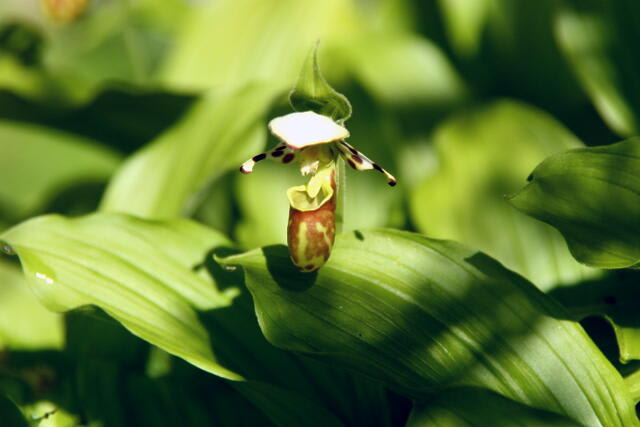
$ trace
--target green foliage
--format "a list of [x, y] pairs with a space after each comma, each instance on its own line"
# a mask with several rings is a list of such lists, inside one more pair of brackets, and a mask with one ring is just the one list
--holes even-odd
[[449, 118], [434, 131], [433, 140], [440, 165], [436, 172], [418, 184], [411, 197], [411, 212], [418, 229], [431, 236], [457, 240], [478, 248], [501, 261], [509, 268], [523, 275], [545, 290], [559, 284], [574, 283], [595, 273], [581, 266], [569, 254], [561, 237], [555, 230], [515, 211], [504, 198], [516, 191], [535, 165], [548, 156], [568, 148], [581, 147], [580, 141], [560, 124], [544, 113], [531, 107], [510, 101], [501, 102]]
[[[504, 426], [639, 426], [635, 405], [640, 401], [640, 318], [637, 310], [640, 255], [640, 141], [637, 137], [640, 99], [640, 66], [636, 52], [640, 9], [631, 1], [389, 0], [342, 0], [90, 1], [75, 19], [60, 23], [33, 2], [0, 0], [0, 250], [0, 355], [0, 425], [48, 427], [191, 426]], [[288, 209], [286, 189], [304, 182], [295, 166], [264, 161], [247, 177], [236, 171], [243, 162], [278, 142], [267, 131], [268, 120], [295, 111], [314, 110], [348, 127], [349, 142], [399, 178], [397, 187], [387, 187], [379, 174], [340, 170], [339, 206], [342, 229], [330, 259], [318, 272], [303, 274], [294, 269], [285, 247]]]
[[511, 199], [511, 203], [524, 212], [557, 228], [566, 237], [570, 250], [578, 261], [600, 268], [621, 268], [637, 266], [640, 262], [640, 178], [640, 139], [635, 138], [603, 147], [593, 147], [563, 152], [547, 159], [533, 171], [528, 185]]
[[566, 0], [563, 4], [555, 19], [557, 38], [581, 83], [604, 119], [614, 131], [623, 136], [637, 135], [640, 130], [640, 101], [638, 95], [640, 88], [640, 79], [635, 71], [640, 63], [637, 56], [635, 47], [640, 38], [636, 28], [635, 20], [640, 13], [640, 5], [634, 2], [615, 1], [611, 2]]
[[333, 258], [315, 275], [297, 273], [282, 246], [267, 247], [224, 259], [224, 265], [238, 265], [244, 267], [246, 283], [255, 301], [258, 320], [267, 339], [274, 345], [346, 365], [416, 398], [424, 397], [446, 384], [466, 384], [490, 389], [523, 403], [565, 415], [584, 424], [625, 425], [635, 417], [621, 379], [577, 324], [562, 320], [567, 314], [532, 285], [480, 253], [450, 242], [437, 241], [405, 232], [381, 230], [343, 234], [336, 244]]

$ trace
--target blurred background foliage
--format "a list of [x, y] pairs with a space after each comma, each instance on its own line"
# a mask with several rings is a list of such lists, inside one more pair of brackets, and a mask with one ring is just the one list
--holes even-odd
[[[190, 0], [118, 0], [68, 1], [2, 0], [0, 12], [0, 232], [41, 213], [77, 216], [95, 211], [128, 213], [149, 219], [191, 218], [218, 232], [214, 238], [242, 250], [286, 242], [287, 203], [285, 189], [302, 181], [295, 169], [261, 163], [250, 178], [236, 172], [240, 163], [276, 141], [266, 132], [267, 119], [291, 111], [285, 99], [310, 48], [320, 39], [319, 59], [325, 78], [351, 101], [350, 142], [400, 178], [393, 190], [377, 175], [348, 172], [344, 231], [389, 226], [477, 247], [561, 302], [586, 330], [622, 375], [633, 375], [636, 365], [628, 362], [640, 358], [640, 334], [636, 315], [638, 274], [631, 270], [613, 273], [584, 266], [574, 259], [559, 231], [516, 210], [505, 198], [524, 186], [531, 171], [548, 156], [571, 148], [606, 145], [638, 133], [640, 122], [640, 5], [630, 0], [516, 0]], [[32, 295], [15, 259], [3, 256], [0, 265], [0, 413], [8, 420], [15, 403], [36, 425], [303, 425], [405, 425], [411, 401], [366, 379], [297, 355], [295, 378], [252, 374], [249, 367], [263, 357], [288, 361], [291, 353], [270, 347], [258, 330], [249, 301], [231, 305], [222, 290], [220, 303], [239, 323], [228, 326], [246, 337], [226, 354], [253, 353], [232, 369], [252, 381], [238, 384], [210, 375], [132, 335], [99, 308], [82, 308], [60, 315], [46, 310]], [[476, 410], [472, 402], [482, 402], [506, 420], [516, 417], [543, 425], [571, 425], [566, 421], [488, 392], [460, 389], [417, 406], [408, 422], [412, 425], [454, 425]], [[53, 8], [66, 4], [78, 13], [57, 14]], [[459, 420], [450, 413], [452, 402], [460, 402]], [[283, 402], [296, 402], [297, 413]], [[164, 238], [153, 242], [170, 246]]]

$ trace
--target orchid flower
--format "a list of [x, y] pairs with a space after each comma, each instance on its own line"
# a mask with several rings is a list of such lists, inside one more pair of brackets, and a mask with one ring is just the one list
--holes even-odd
[[359, 171], [374, 169], [384, 174], [390, 186], [396, 186], [396, 179], [389, 173], [345, 141], [349, 136], [348, 130], [329, 117], [310, 111], [293, 113], [272, 119], [268, 126], [271, 133], [282, 142], [271, 150], [252, 157], [241, 166], [240, 171], [245, 174], [251, 173], [256, 163], [268, 159], [286, 163], [299, 162], [302, 176], [312, 176], [307, 184], [289, 188], [287, 192], [290, 207], [287, 238], [290, 256], [294, 264], [299, 270], [307, 272], [315, 271], [323, 265], [329, 257], [335, 239], [336, 193], [336, 164], [339, 155], [354, 169]]

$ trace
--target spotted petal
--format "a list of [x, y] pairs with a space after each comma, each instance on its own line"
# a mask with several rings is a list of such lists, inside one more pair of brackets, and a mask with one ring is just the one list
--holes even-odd
[[397, 182], [396, 178], [391, 174], [376, 163], [371, 160], [352, 146], [344, 141], [341, 140], [335, 144], [339, 151], [342, 158], [354, 169], [360, 171], [373, 169], [385, 175], [390, 186], [395, 186]]
[[296, 152], [295, 152], [285, 144], [279, 144], [270, 151], [258, 154], [244, 162], [240, 168], [240, 171], [244, 174], [248, 174], [252, 172], [254, 167], [257, 162], [267, 159], [278, 161], [285, 164], [294, 161], [298, 157]]

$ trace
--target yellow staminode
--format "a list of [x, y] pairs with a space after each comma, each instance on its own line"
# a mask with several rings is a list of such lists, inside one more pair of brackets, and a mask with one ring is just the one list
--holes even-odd
[[316, 113], [312, 111], [298, 112], [275, 118], [269, 122], [269, 127], [270, 131], [283, 142], [293, 149], [299, 149], [314, 145], [327, 143], [343, 139], [349, 136], [347, 129], [333, 121], [331, 118]]

